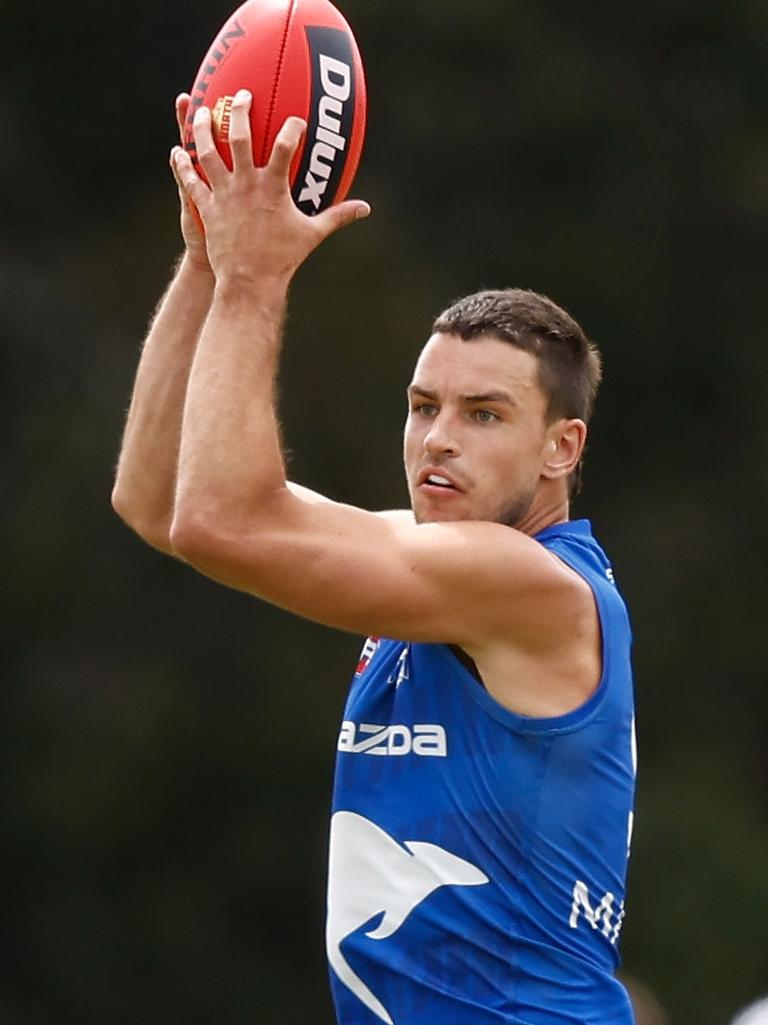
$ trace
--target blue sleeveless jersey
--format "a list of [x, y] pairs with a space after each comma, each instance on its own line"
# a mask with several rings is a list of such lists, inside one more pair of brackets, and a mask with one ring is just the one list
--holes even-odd
[[553, 718], [529, 718], [510, 712], [495, 701], [446, 646], [368, 639], [350, 691], [339, 739], [330, 844], [327, 945], [334, 999], [340, 1025], [631, 1025], [633, 1018], [626, 992], [613, 974], [618, 962], [617, 945], [623, 917], [636, 762], [628, 616], [609, 565], [586, 520], [549, 527], [536, 538], [584, 578], [595, 595], [603, 641], [603, 673], [597, 690], [578, 710]]

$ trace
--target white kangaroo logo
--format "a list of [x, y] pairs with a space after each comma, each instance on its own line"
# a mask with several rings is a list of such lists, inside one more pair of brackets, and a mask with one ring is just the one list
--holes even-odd
[[468, 862], [431, 843], [406, 840], [404, 848], [373, 822], [356, 813], [341, 811], [333, 815], [331, 825], [326, 943], [329, 961], [339, 979], [373, 1012], [388, 1025], [394, 1024], [386, 1008], [351, 968], [341, 953], [341, 942], [376, 915], [384, 912], [379, 926], [365, 935], [371, 939], [382, 940], [394, 934], [417, 905], [442, 886], [469, 886], [486, 884], [490, 879]]

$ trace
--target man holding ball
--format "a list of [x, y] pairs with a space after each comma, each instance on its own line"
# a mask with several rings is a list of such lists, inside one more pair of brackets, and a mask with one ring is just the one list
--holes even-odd
[[[171, 160], [183, 200], [182, 224], [187, 250], [153, 323], [139, 365], [112, 501], [119, 515], [148, 542], [218, 580], [321, 623], [368, 636], [351, 689], [339, 737], [330, 844], [327, 944], [337, 1015], [343, 1025], [631, 1025], [628, 995], [613, 976], [622, 921], [636, 765], [628, 619], [610, 566], [585, 520], [569, 522], [569, 501], [579, 469], [600, 370], [599, 355], [575, 321], [546, 297], [516, 289], [480, 293], [453, 304], [436, 321], [409, 384], [404, 456], [412, 509], [377, 514], [337, 503], [286, 480], [273, 394], [289, 283], [307, 256], [334, 231], [370, 213], [366, 203], [351, 200], [308, 218], [291, 201], [287, 176], [305, 124], [291, 117], [280, 130], [267, 167], [254, 168], [248, 119], [249, 93], [235, 96], [228, 130], [234, 168], [229, 171], [215, 149], [207, 108], [195, 115], [196, 152], [210, 186], [201, 181], [185, 151], [175, 148]], [[186, 207], [194, 202], [205, 226], [204, 241]], [[183, 120], [189, 98], [181, 96], [177, 108]]]

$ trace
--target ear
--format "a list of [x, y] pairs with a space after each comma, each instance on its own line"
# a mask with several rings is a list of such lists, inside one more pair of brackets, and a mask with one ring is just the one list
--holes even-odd
[[555, 421], [547, 431], [547, 437], [545, 443], [545, 462], [541, 472], [543, 478], [552, 480], [569, 477], [580, 461], [585, 445], [587, 433], [586, 423], [579, 419], [563, 420]]

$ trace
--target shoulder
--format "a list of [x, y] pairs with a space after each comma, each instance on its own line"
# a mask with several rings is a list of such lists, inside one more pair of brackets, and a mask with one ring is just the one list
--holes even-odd
[[584, 578], [556, 553], [534, 538], [512, 527], [497, 523], [480, 521], [445, 522], [416, 525], [404, 521], [391, 524], [398, 537], [397, 547], [415, 576], [430, 581], [436, 586], [445, 615], [449, 611], [451, 642], [470, 645], [503, 642], [538, 650], [557, 643], [561, 636], [571, 634], [585, 618], [594, 617], [594, 603], [591, 590]]

